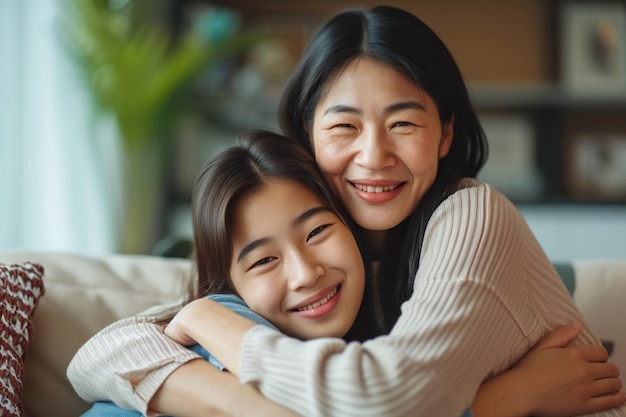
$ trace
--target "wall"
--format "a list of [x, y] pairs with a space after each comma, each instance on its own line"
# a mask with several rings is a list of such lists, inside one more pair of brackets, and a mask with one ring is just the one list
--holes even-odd
[[273, 34], [279, 36], [291, 45], [294, 56], [299, 56], [308, 38], [320, 23], [340, 10], [351, 7], [369, 8], [382, 3], [403, 8], [417, 15], [437, 32], [454, 55], [468, 82], [539, 82], [550, 75], [552, 68], [550, 61], [550, 45], [545, 42], [550, 25], [545, 24], [546, 19], [550, 19], [550, 2], [543, 0], [396, 0], [384, 2], [365, 0], [358, 1], [342, 0], [319, 0], [312, 2], [297, 2], [285, 0], [267, 0], [256, 2], [245, 0], [222, 0], [214, 2], [238, 11], [243, 17], [245, 24], [267, 29]]
[[520, 210], [550, 259], [561, 261], [584, 259], [626, 258], [626, 207], [614, 205], [522, 205]]

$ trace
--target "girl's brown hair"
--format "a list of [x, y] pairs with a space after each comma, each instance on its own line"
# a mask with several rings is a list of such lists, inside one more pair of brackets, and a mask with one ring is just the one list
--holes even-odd
[[197, 178], [193, 188], [192, 201], [194, 244], [194, 256], [196, 272], [196, 285], [191, 295], [192, 299], [215, 293], [236, 293], [230, 282], [230, 269], [232, 254], [232, 218], [235, 206], [242, 197], [262, 186], [268, 179], [275, 178], [289, 179], [302, 185], [319, 197], [322, 203], [337, 213], [342, 219], [346, 217], [310, 153], [294, 141], [272, 132], [260, 130], [253, 130], [239, 140], [239, 144], [226, 148], [204, 167]]
[[[194, 279], [183, 304], [210, 294], [223, 293], [236, 293], [230, 278], [230, 268], [232, 257], [233, 212], [240, 199], [264, 185], [269, 179], [278, 178], [295, 181], [314, 193], [323, 205], [331, 209], [350, 227], [347, 214], [334, 195], [311, 154], [294, 140], [269, 131], [252, 130], [239, 139], [239, 143], [224, 149], [203, 168], [195, 181], [192, 193]], [[365, 298], [355, 324], [345, 338], [349, 340], [364, 340], [371, 336], [371, 309], [367, 307], [369, 285], [366, 285]], [[165, 324], [179, 311], [179, 307], [163, 313], [154, 320], [158, 323]]]

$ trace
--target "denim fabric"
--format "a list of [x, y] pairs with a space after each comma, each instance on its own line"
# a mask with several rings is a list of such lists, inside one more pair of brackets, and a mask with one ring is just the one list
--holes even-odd
[[106, 402], [102, 401], [100, 402], [95, 402], [90, 409], [81, 415], [81, 417], [141, 417], [144, 415], [138, 411], [128, 410], [121, 407], [112, 402]]
[[473, 417], [473, 416], [472, 412], [470, 408], [469, 408], [467, 409], [466, 409], [460, 417]]
[[[250, 309], [241, 298], [235, 295], [227, 294], [215, 294], [205, 297], [211, 299], [219, 303], [244, 317], [245, 317], [254, 322], [276, 329], [276, 327], [264, 318]], [[201, 355], [220, 370], [225, 370], [224, 366], [205, 349], [201, 345], [198, 344], [187, 347], [191, 350]]]

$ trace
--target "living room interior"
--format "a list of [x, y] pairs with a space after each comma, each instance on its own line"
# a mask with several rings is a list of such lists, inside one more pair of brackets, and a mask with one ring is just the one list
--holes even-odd
[[[133, 252], [150, 253], [160, 240], [190, 239], [189, 186], [202, 165], [217, 148], [232, 141], [240, 131], [252, 127], [278, 128], [274, 117], [281, 89], [312, 31], [324, 19], [342, 8], [375, 5], [374, 1], [324, 1], [304, 4], [277, 0], [264, 2], [191, 0], [147, 2], [137, 1], [109, 1], [112, 18], [126, 18], [129, 24], [157, 28], [163, 42], [178, 43], [191, 31], [229, 30], [243, 39], [246, 33], [263, 34], [233, 52], [211, 70], [205, 70], [193, 88], [182, 93], [173, 87], [168, 94], [184, 96], [175, 105], [183, 109], [169, 125], [159, 124], [152, 135], [170, 143], [161, 171], [149, 180], [148, 152], [131, 164], [125, 162], [123, 136], [113, 110], [107, 109], [96, 118], [98, 100], [69, 50], [77, 39], [62, 33], [71, 14], [61, 4], [29, 9], [28, 5], [5, 6], [4, 19], [18, 19], [4, 27], [12, 41], [4, 48], [2, 60], [7, 76], [0, 81], [7, 86], [3, 101], [3, 185], [9, 196], [2, 209], [5, 219], [11, 218], [0, 238], [0, 247], [22, 247], [97, 253]], [[479, 177], [495, 186], [515, 202], [552, 259], [619, 257], [626, 252], [626, 126], [623, 121], [626, 104], [626, 36], [624, 3], [613, 1], [469, 1], [451, 0], [443, 1], [392, 1], [419, 15], [439, 33], [457, 59], [490, 142], [490, 159]], [[126, 188], [129, 178], [140, 177], [143, 199], [156, 201], [139, 217], [153, 217], [142, 246], [123, 247]], [[118, 86], [118, 101], [139, 93], [130, 86]], [[596, 67], [587, 64], [597, 55]]]
[[[313, 30], [327, 17], [346, 7], [376, 5], [374, 1], [294, 2], [276, 0], [263, 2], [184, 0], [134, 1], [108, 1], [108, 19], [159, 33], [159, 38], [146, 47], [182, 49], [185, 39], [200, 34], [208, 43], [222, 36], [232, 41], [223, 56], [196, 68], [187, 61], [187, 74], [179, 74], [160, 101], [122, 114], [130, 99], [150, 94], [148, 83], [132, 82], [150, 74], [167, 74], [167, 63], [155, 55], [124, 63], [129, 67], [141, 61], [116, 87], [115, 98], [103, 103], [107, 93], [85, 74], [98, 72], [81, 53], [78, 39], [85, 36], [106, 45], [80, 10], [70, 10], [73, 2], [52, 2], [46, 6], [3, 5], [4, 37], [2, 60], [3, 75], [2, 148], [4, 203], [0, 209], [8, 221], [0, 238], [0, 246], [92, 253], [149, 253], [175, 239], [190, 239], [189, 192], [195, 174], [216, 149], [234, 140], [239, 132], [251, 127], [277, 128], [275, 113], [282, 87]], [[622, 2], [563, 1], [393, 1], [389, 3], [417, 13], [439, 33], [457, 60], [490, 142], [490, 158], [479, 178], [494, 185], [517, 205], [551, 258], [561, 260], [625, 256], [626, 246], [626, 126], [623, 122], [626, 109], [626, 12]], [[137, 158], [126, 144], [134, 135], [165, 146], [144, 146]], [[117, 34], [120, 43], [125, 35], [130, 56], [132, 30]], [[130, 232], [128, 224], [142, 224], [142, 231]], [[135, 232], [137, 243], [122, 243]], [[99, 72], [125, 70], [107, 67], [105, 62]], [[145, 202], [138, 207], [129, 195]], [[142, 192], [129, 191], [131, 183]], [[172, 117], [161, 117], [166, 108]]]
[[[30, 417], [73, 415], [87, 408], [65, 379], [65, 369], [74, 352], [91, 335], [115, 320], [133, 315], [153, 305], [177, 300], [190, 265], [187, 242], [192, 238], [189, 202], [192, 182], [206, 160], [220, 148], [233, 142], [241, 131], [255, 126], [277, 130], [276, 111], [282, 88], [315, 28], [325, 19], [346, 7], [372, 7], [378, 1], [320, 0], [315, 2], [223, 0], [23, 0], [0, 3], [0, 178], [3, 190], [0, 208], [0, 265], [33, 261], [45, 266], [45, 292], [34, 298], [28, 316], [34, 320], [33, 342], [28, 347], [24, 385], [24, 407]], [[397, 0], [386, 2], [417, 14], [443, 38], [460, 67], [490, 143], [490, 158], [478, 178], [491, 183], [513, 201], [560, 272], [576, 303], [602, 339], [612, 342], [612, 359], [626, 366], [623, 302], [626, 284], [626, 4], [615, 0]]]

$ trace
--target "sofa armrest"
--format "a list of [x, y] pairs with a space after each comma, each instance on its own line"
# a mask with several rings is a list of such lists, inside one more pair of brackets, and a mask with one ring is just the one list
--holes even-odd
[[575, 288], [573, 294], [574, 301], [587, 322], [610, 352], [610, 361], [620, 367], [622, 383], [626, 387], [626, 260], [608, 260], [576, 261], [572, 263], [575, 279]]
[[95, 333], [114, 321], [137, 314], [156, 305], [177, 302], [185, 292], [191, 275], [191, 261], [183, 259], [168, 259], [152, 256], [116, 255], [96, 257], [64, 253], [17, 251], [0, 251], [0, 263], [10, 264], [31, 261], [41, 264], [44, 268], [45, 295], [41, 299], [34, 318], [34, 332], [27, 352], [22, 399], [26, 413], [29, 417], [58, 416], [78, 416], [90, 406], [77, 396], [66, 377], [66, 368], [77, 349]]

